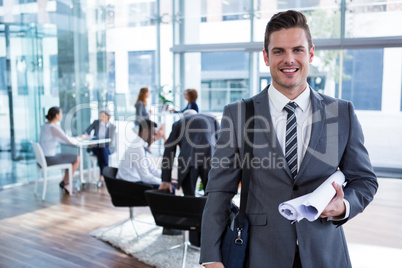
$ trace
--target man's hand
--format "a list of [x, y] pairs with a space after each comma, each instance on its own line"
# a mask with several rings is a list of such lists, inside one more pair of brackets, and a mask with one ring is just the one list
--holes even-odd
[[224, 268], [224, 266], [222, 262], [215, 262], [213, 263], [212, 263], [204, 265], [205, 268]]
[[79, 138], [83, 140], [87, 140], [91, 137], [89, 135], [85, 134], [84, 134], [79, 137]]
[[161, 190], [169, 189], [170, 193], [173, 193], [172, 186], [171, 188], [171, 183], [166, 182], [162, 182], [159, 187], [158, 189]]
[[323, 211], [321, 215], [320, 214], [320, 218], [334, 217], [338, 217], [342, 218], [345, 216], [346, 208], [343, 200], [344, 196], [344, 193], [341, 185], [340, 185], [335, 182], [332, 183], [332, 184], [336, 191], [336, 193], [332, 200], [330, 202]]

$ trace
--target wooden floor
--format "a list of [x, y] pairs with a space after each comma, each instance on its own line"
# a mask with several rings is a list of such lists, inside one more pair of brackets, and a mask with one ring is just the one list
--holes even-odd
[[[50, 267], [150, 267], [129, 256], [108, 244], [91, 237], [89, 233], [98, 228], [111, 225], [128, 217], [128, 209], [114, 208], [105, 187], [98, 189], [92, 186], [71, 197], [67, 195], [60, 194], [56, 181], [50, 181], [46, 202], [42, 202], [39, 197], [32, 195], [33, 185], [22, 186], [0, 191], [0, 267], [39, 267], [43, 268]], [[348, 242], [402, 249], [402, 180], [388, 179], [379, 179], [380, 187], [375, 199], [365, 212], [344, 225]], [[137, 215], [151, 212], [148, 208], [135, 209]]]
[[[33, 185], [22, 186], [0, 191], [0, 267], [39, 267], [43, 268], [54, 267], [151, 267], [124, 253], [108, 244], [89, 236], [90, 232], [101, 227], [105, 227], [126, 219], [130, 216], [127, 208], [115, 208], [111, 203], [109, 195], [104, 187], [97, 189], [94, 185], [71, 197], [60, 192], [56, 181], [51, 181], [46, 200], [42, 202], [40, 196], [36, 197], [33, 194]], [[135, 208], [135, 214], [150, 213], [149, 208]]]

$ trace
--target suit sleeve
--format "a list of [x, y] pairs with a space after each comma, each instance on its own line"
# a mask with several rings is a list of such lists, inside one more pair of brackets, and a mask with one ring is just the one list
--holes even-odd
[[90, 135], [91, 131], [95, 129], [96, 124], [97, 120], [95, 120], [85, 131], [83, 134], [85, 134]]
[[108, 139], [109, 137], [111, 140], [108, 144], [109, 151], [111, 154], [115, 152], [116, 146], [115, 134], [116, 130], [116, 126], [113, 124], [112, 123], [109, 127]]
[[364, 145], [364, 137], [362, 129], [354, 110], [353, 106], [349, 101], [348, 106], [350, 124], [349, 131], [349, 138], [339, 166], [340, 170], [344, 173], [347, 181], [347, 185], [344, 189], [345, 199], [350, 203], [350, 213], [348, 218], [340, 222], [334, 222], [334, 224], [339, 225], [344, 223], [363, 211], [367, 205], [371, 202], [378, 188], [378, 183], [370, 161], [368, 152]]
[[162, 162], [162, 181], [165, 182], [171, 182], [172, 176], [172, 171], [174, 163], [174, 159], [176, 154], [177, 147], [183, 135], [180, 130], [180, 122], [182, 122], [182, 120], [179, 121], [174, 123], [172, 127], [172, 130], [166, 142], [165, 143], [165, 147]]
[[208, 195], [207, 203], [205, 207], [202, 221], [200, 263], [214, 262], [221, 261], [221, 254], [220, 250], [221, 244], [221, 238], [226, 226], [229, 215], [229, 211], [232, 198], [236, 194], [240, 178], [241, 170], [236, 163], [239, 151], [234, 122], [232, 115], [228, 106], [224, 110], [219, 136], [216, 145], [216, 149], [211, 161], [211, 170], [209, 174], [209, 178], [206, 191]]

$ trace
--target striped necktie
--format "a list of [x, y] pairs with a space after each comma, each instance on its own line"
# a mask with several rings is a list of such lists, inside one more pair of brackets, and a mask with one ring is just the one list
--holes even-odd
[[297, 124], [296, 120], [295, 111], [297, 104], [294, 102], [289, 102], [283, 109], [288, 113], [287, 117], [286, 128], [286, 132], [285, 153], [285, 157], [293, 177], [295, 179], [297, 175]]

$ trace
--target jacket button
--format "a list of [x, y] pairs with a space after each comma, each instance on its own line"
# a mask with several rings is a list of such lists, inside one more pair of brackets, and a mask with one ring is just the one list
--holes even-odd
[[298, 191], [298, 185], [294, 185], [293, 187], [293, 191]]

